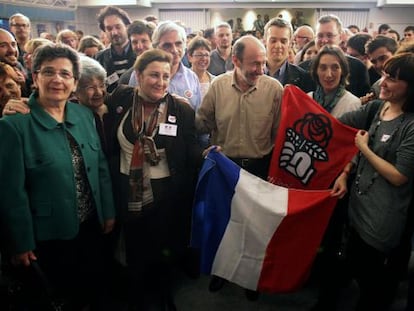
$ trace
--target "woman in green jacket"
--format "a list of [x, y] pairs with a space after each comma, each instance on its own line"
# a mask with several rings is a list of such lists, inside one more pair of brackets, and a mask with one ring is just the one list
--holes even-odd
[[13, 264], [17, 266], [29, 267], [32, 261], [36, 261], [54, 286], [58, 295], [70, 305], [71, 310], [79, 310], [93, 298], [93, 292], [104, 279], [103, 271], [99, 270], [103, 248], [103, 236], [112, 230], [115, 215], [109, 171], [94, 124], [94, 117], [88, 108], [69, 102], [68, 98], [75, 89], [79, 76], [79, 62], [77, 52], [66, 46], [43, 46], [35, 52], [32, 69], [35, 91], [29, 99], [30, 114], [9, 115], [0, 120], [0, 185], [2, 192], [0, 199], [0, 224], [7, 242], [7, 251]]

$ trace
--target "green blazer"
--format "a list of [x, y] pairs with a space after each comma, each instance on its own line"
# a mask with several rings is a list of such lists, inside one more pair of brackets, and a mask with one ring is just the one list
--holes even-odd
[[31, 96], [29, 103], [31, 113], [25, 115], [21, 114], [6, 116], [0, 119], [0, 224], [11, 254], [17, 254], [36, 249], [36, 241], [42, 241], [56, 239], [73, 239], [79, 231], [79, 223], [77, 209], [76, 187], [72, 163], [71, 151], [67, 135], [71, 135], [79, 145], [83, 158], [88, 179], [100, 222], [115, 217], [110, 177], [106, 160], [101, 148], [100, 141], [95, 128], [93, 115], [88, 108], [67, 101], [65, 109], [65, 119], [64, 123], [59, 123], [40, 107], [35, 97]]

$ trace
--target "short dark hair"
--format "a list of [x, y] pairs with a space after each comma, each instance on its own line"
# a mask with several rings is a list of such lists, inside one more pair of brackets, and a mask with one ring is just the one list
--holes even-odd
[[99, 26], [99, 28], [103, 31], [105, 31], [104, 20], [107, 16], [115, 15], [119, 17], [127, 27], [130, 23], [131, 25], [131, 20], [127, 12], [117, 7], [113, 6], [107, 6], [105, 7], [99, 11], [97, 18]]
[[34, 73], [40, 70], [42, 64], [46, 61], [52, 61], [59, 58], [65, 58], [69, 60], [72, 64], [73, 68], [73, 75], [76, 80], [80, 79], [79, 78], [80, 72], [80, 64], [78, 52], [73, 49], [67, 45], [58, 43], [58, 44], [43, 45], [36, 49], [33, 55], [33, 61], [32, 68]]
[[317, 74], [317, 70], [322, 56], [326, 55], [330, 55], [334, 56], [338, 58], [341, 69], [341, 76], [340, 85], [346, 85], [349, 74], [349, 67], [347, 59], [342, 49], [336, 46], [324, 45], [313, 60], [310, 71], [312, 79], [318, 84], [320, 85], [319, 78]]
[[360, 32], [360, 28], [356, 25], [352, 24], [353, 25], [349, 25], [347, 28], [349, 29], [354, 28], [358, 31], [356, 32]]
[[215, 33], [215, 29], [213, 28], [207, 28], [209, 29], [205, 29], [203, 33], [204, 38], [211, 38]]
[[135, 20], [129, 25], [127, 30], [128, 36], [129, 37], [134, 34], [138, 34], [138, 35], [147, 33], [151, 41], [151, 39], [155, 28], [155, 24], [142, 20]]
[[361, 56], [366, 55], [366, 51], [365, 47], [367, 43], [371, 40], [372, 40], [372, 36], [368, 34], [364, 33], [359, 33], [350, 37], [347, 42], [347, 47], [350, 47], [358, 52]]
[[384, 30], [388, 31], [388, 30], [392, 28], [387, 24], [381, 24], [378, 28], [378, 34], [382, 34], [380, 33]]
[[149, 64], [156, 61], [161, 62], [169, 63], [171, 67], [172, 62], [172, 58], [171, 54], [164, 51], [160, 49], [152, 49], [144, 52], [139, 56], [137, 58], [134, 64], [134, 70], [138, 72], [138, 73], [142, 73], [147, 67]]
[[376, 38], [366, 44], [366, 53], [369, 54], [373, 53], [376, 50], [382, 47], [384, 47], [389, 51], [394, 54], [397, 50], [398, 49], [398, 45], [396, 41], [394, 39], [387, 37], [383, 35], [378, 35]]
[[196, 49], [200, 48], [204, 48], [208, 50], [208, 51], [212, 51], [211, 50], [210, 42], [206, 39], [200, 36], [197, 36], [193, 38], [187, 48], [187, 51], [188, 55], [192, 56], [192, 55]]
[[413, 76], [414, 68], [414, 53], [405, 53], [397, 54], [387, 60], [384, 64], [383, 71], [391, 77], [396, 79], [405, 81], [407, 84], [407, 90], [408, 94], [404, 104], [403, 103], [402, 110], [405, 112], [414, 112], [414, 74]]
[[410, 25], [408, 26], [404, 29], [404, 32], [406, 32], [410, 31], [414, 32], [414, 26]]
[[399, 32], [393, 29], [391, 29], [387, 31], [389, 32], [387, 33], [391, 33], [396, 34], [397, 38], [398, 43], [399, 42], [401, 38], [399, 33], [397, 33]]
[[315, 40], [312, 40], [310, 41], [304, 45], [302, 49], [300, 54], [300, 58], [299, 62], [303, 62], [304, 61], [304, 57], [306, 54], [307, 50], [311, 48], [312, 47], [314, 47], [316, 43], [315, 44]]
[[284, 19], [283, 19], [276, 17], [274, 18], [273, 18], [267, 22], [264, 28], [264, 34], [265, 38], [267, 37], [266, 32], [267, 34], [268, 29], [273, 26], [280, 28], [285, 28], [289, 29], [290, 34], [289, 38], [290, 40], [293, 34], [293, 28], [290, 22]]

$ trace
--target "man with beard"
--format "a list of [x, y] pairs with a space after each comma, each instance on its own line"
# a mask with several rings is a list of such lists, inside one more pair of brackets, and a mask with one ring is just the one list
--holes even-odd
[[17, 74], [18, 82], [22, 88], [22, 96], [27, 96], [30, 94], [26, 90], [25, 86], [26, 76], [26, 72], [22, 65], [18, 60], [18, 46], [13, 34], [4, 29], [0, 29], [0, 61], [5, 63], [11, 66], [15, 70]]
[[228, 23], [224, 22], [215, 27], [215, 34], [217, 47], [212, 52], [210, 58], [210, 64], [208, 70], [213, 75], [217, 76], [228, 71], [233, 69], [232, 56], [232, 43], [233, 39], [232, 34], [232, 28]]
[[135, 61], [136, 57], [135, 53], [132, 48], [127, 33], [127, 26], [132, 23], [127, 13], [122, 9], [112, 6], [107, 6], [100, 11], [98, 18], [99, 28], [106, 33], [111, 43], [109, 47], [97, 53], [95, 57], [98, 62], [104, 67], [107, 72], [107, 81], [108, 85], [107, 90], [110, 92], [117, 86], [120, 76], [130, 68], [132, 67]]
[[[9, 18], [10, 31], [14, 34], [18, 45], [19, 56], [18, 60], [23, 66], [23, 57], [25, 53], [25, 44], [30, 40], [31, 34], [31, 25], [30, 21], [28, 17], [20, 13], [16, 13]], [[26, 68], [29, 70], [31, 68]]]
[[[231, 72], [224, 73], [213, 80], [196, 115], [196, 129], [203, 134], [211, 134], [211, 144], [220, 146], [224, 154], [241, 167], [266, 181], [272, 152], [280, 118], [280, 110], [283, 88], [279, 81], [263, 74], [266, 62], [266, 49], [258, 39], [250, 35], [239, 38], [234, 45], [232, 53], [232, 59], [235, 69]], [[213, 292], [217, 291], [224, 285], [225, 281], [217, 276], [213, 276], [208, 289]], [[250, 300], [258, 299], [258, 293], [250, 290], [246, 290], [246, 297]]]

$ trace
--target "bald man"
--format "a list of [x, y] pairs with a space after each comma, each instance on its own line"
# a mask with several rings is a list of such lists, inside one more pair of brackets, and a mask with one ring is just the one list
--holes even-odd
[[293, 38], [297, 54], [295, 55], [294, 64], [298, 64], [300, 60], [303, 47], [309, 42], [313, 40], [315, 35], [313, 30], [310, 26], [306, 25], [305, 25], [298, 27], [294, 33]]

